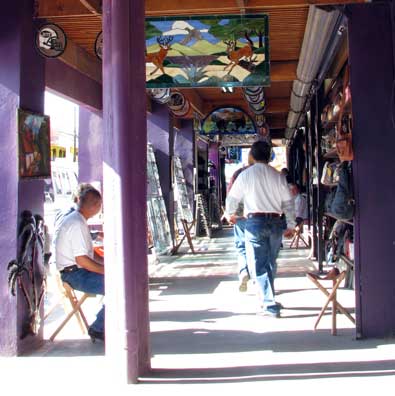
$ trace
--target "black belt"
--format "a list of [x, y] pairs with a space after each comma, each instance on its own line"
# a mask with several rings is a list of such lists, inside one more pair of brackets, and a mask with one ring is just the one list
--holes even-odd
[[281, 217], [281, 214], [277, 213], [271, 213], [261, 212], [258, 212], [254, 213], [249, 213], [247, 216], [247, 218], [261, 217], [272, 218], [276, 218]]
[[79, 269], [79, 268], [81, 268], [76, 265], [74, 265], [66, 267], [61, 270], [60, 269], [60, 273], [67, 273], [75, 271]]

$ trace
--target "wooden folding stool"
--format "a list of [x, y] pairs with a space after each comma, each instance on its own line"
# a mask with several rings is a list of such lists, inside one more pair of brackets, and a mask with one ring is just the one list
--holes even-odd
[[[355, 324], [355, 320], [350, 314], [337, 300], [337, 290], [341, 283], [344, 279], [346, 275], [346, 271], [339, 272], [338, 268], [335, 267], [325, 275], [323, 277], [313, 273], [306, 273], [307, 278], [311, 280], [328, 298], [321, 310], [314, 326], [314, 330], [316, 330], [318, 325], [328, 306], [332, 301], [332, 322], [331, 335], [337, 335], [336, 315], [338, 310], [345, 315], [353, 324]], [[332, 291], [329, 293], [327, 290], [320, 282], [325, 280], [332, 280]]]
[[301, 241], [307, 249], [308, 247], [309, 249], [309, 245], [304, 238], [302, 234], [303, 234], [303, 223], [301, 224], [296, 226], [295, 229], [295, 233], [292, 239], [290, 244], [290, 248], [294, 248], [298, 249], [299, 247], [299, 242]]
[[[59, 288], [62, 294], [62, 301], [71, 303], [71, 310], [62, 322], [50, 337], [50, 341], [54, 341], [55, 338], [68, 322], [74, 315], [77, 319], [80, 327], [83, 333], [86, 334], [88, 330], [89, 326], [85, 316], [81, 308], [82, 304], [90, 297], [96, 297], [96, 294], [84, 293], [78, 298], [74, 289], [66, 282], [62, 282], [60, 276], [58, 276], [57, 281]], [[44, 320], [49, 316], [57, 304], [53, 306], [45, 316]], [[64, 304], [65, 313], [66, 311], [66, 304]]]

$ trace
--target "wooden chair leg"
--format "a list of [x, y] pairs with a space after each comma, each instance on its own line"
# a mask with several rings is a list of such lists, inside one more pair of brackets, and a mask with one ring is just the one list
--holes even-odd
[[336, 282], [337, 281], [333, 280], [333, 289], [332, 308], [332, 329], [331, 334], [335, 336], [336, 334], [337, 336], [337, 325], [336, 321], [337, 309], [337, 289]]
[[[319, 282], [308, 274], [307, 275], [308, 279], [310, 279], [317, 287], [320, 290], [328, 297], [330, 296], [330, 294], [327, 290], [327, 289], [322, 286]], [[341, 312], [343, 314], [354, 324], [355, 324], [355, 320], [343, 306], [338, 302], [337, 303], [337, 310]]]
[[[75, 315], [77, 319], [82, 332], [85, 333], [87, 328], [89, 327], [80, 307], [82, 303], [78, 304], [79, 302], [76, 296], [74, 291], [68, 288], [66, 290], [65, 288], [66, 295], [72, 307], [72, 311]], [[81, 299], [85, 300], [88, 297], [84, 294]]]
[[342, 305], [337, 302], [337, 290], [341, 283], [344, 279], [346, 274], [345, 270], [332, 280], [333, 284], [331, 294], [321, 285], [319, 281], [309, 274], [307, 274], [308, 279], [309, 279], [327, 296], [327, 300], [321, 310], [316, 321], [314, 326], [314, 330], [316, 330], [318, 325], [328, 306], [332, 301], [332, 321], [331, 334], [336, 336], [337, 332], [337, 320], [336, 316], [338, 310], [349, 318], [351, 322], [355, 324], [355, 320]]
[[182, 220], [181, 219], [184, 230], [184, 232], [187, 238], [188, 242], [188, 243], [193, 254], [195, 254], [194, 248], [190, 232], [194, 224], [194, 222], [193, 221], [189, 227], [188, 224], [186, 220]]
[[[75, 307], [66, 317], [62, 322], [51, 336], [49, 341], [54, 341], [55, 338], [64, 327], [71, 318], [72, 316], [76, 314], [77, 310], [81, 312], [80, 308], [81, 306], [84, 302], [90, 295], [86, 294], [84, 294], [79, 301], [75, 306]], [[88, 323], [85, 323], [87, 327], [88, 327]]]

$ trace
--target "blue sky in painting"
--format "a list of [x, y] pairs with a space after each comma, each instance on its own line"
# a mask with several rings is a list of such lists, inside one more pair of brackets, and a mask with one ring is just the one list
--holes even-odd
[[[214, 44], [219, 40], [212, 35], [208, 33], [209, 26], [202, 23], [198, 20], [186, 20], [185, 23], [200, 31], [202, 38]], [[149, 22], [161, 31], [165, 33], [171, 31], [173, 24], [181, 21], [171, 21], [161, 21]], [[173, 42], [178, 42], [182, 40], [186, 35], [187, 31], [185, 31], [185, 34], [173, 34], [174, 37]], [[149, 46], [156, 43], [156, 37], [146, 40], [146, 45]], [[193, 44], [197, 41], [194, 40], [189, 43]]]

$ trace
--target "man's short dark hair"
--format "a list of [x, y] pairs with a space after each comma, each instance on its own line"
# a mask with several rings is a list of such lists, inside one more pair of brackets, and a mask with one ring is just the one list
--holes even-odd
[[253, 158], [257, 161], [263, 161], [268, 163], [271, 157], [271, 145], [268, 143], [264, 141], [257, 141], [252, 145], [251, 150], [251, 154]]

